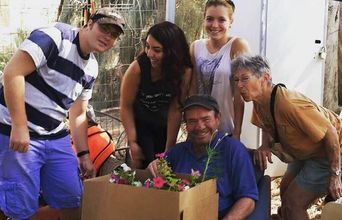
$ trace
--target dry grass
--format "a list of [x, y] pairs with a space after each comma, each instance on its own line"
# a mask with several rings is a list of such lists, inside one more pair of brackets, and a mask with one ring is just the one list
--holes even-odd
[[[281, 179], [281, 177], [279, 177], [274, 179], [273, 179], [271, 183], [271, 198], [272, 196], [271, 205], [271, 214], [276, 214], [277, 212], [278, 206], [279, 208], [281, 204], [280, 197], [280, 191], [279, 187]], [[323, 202], [324, 198], [320, 198], [308, 209], [308, 213], [310, 217], [311, 220], [319, 220], [321, 216], [321, 212], [323, 207]]]

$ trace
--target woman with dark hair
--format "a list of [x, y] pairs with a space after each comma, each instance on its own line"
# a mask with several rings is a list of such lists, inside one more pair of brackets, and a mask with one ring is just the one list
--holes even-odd
[[163, 22], [155, 25], [150, 28], [147, 34], [144, 51], [131, 63], [124, 76], [121, 86], [120, 109], [120, 114], [127, 136], [132, 158], [132, 166], [136, 168], [145, 168], [154, 158], [155, 154], [163, 152], [167, 150], [175, 144], [181, 120], [181, 103], [188, 94], [190, 85], [192, 71], [192, 67], [188, 44], [183, 31], [175, 24], [168, 22]]

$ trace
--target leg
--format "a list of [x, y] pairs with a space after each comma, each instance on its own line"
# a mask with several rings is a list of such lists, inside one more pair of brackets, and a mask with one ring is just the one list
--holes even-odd
[[318, 193], [311, 192], [300, 186], [295, 182], [297, 181], [292, 181], [287, 188], [287, 189], [284, 193], [281, 200], [282, 201], [281, 212], [282, 219], [287, 220], [309, 220], [309, 217], [306, 211], [309, 207], [315, 200], [321, 196], [321, 195], [322, 194]]
[[39, 141], [31, 140], [28, 151], [25, 153], [21, 153], [9, 149], [9, 136], [0, 134], [0, 208], [6, 216], [16, 219], [27, 219], [35, 213], [38, 208], [38, 199], [40, 184], [40, 170], [43, 163], [44, 152], [43, 151], [43, 141]]
[[303, 162], [299, 161], [296, 161], [289, 164], [288, 165], [286, 172], [283, 177], [280, 186], [280, 196], [282, 199], [282, 196], [286, 191], [288, 187], [300, 171], [304, 165]]
[[47, 220], [45, 219], [52, 220], [59, 220], [60, 218], [60, 210], [54, 209], [49, 208], [51, 207], [45, 206], [40, 208], [39, 208], [35, 215], [30, 218], [30, 220]]
[[143, 122], [137, 121], [136, 122], [137, 142], [141, 149], [144, 155], [145, 159], [143, 162], [141, 169], [145, 169], [148, 165], [149, 163], [155, 159], [154, 150], [154, 144], [153, 138], [152, 125]]
[[79, 208], [72, 208], [68, 209], [62, 209], [61, 212], [61, 220], [80, 220], [81, 218], [81, 209]]
[[[306, 211], [309, 206], [318, 198], [323, 195], [327, 193], [327, 188], [330, 174], [329, 169], [329, 163], [327, 159], [308, 159], [310, 160], [301, 161], [302, 165], [300, 170], [297, 174], [293, 180], [293, 174], [288, 176], [284, 181], [288, 183], [287, 186], [284, 183], [283, 191], [281, 195], [282, 205], [281, 212], [283, 219], [293, 220], [300, 219], [309, 219]], [[289, 171], [294, 167], [289, 167], [288, 170]], [[292, 178], [292, 181], [289, 180]]]
[[52, 208], [61, 210], [62, 219], [80, 219], [80, 212], [78, 209], [80, 205], [82, 190], [82, 184], [79, 177], [78, 166], [78, 162], [74, 152], [71, 147], [70, 142], [70, 137], [66, 135], [66, 137], [54, 140], [50, 140], [46, 145], [47, 153], [47, 158], [46, 163], [42, 169], [42, 182], [41, 183], [43, 196], [49, 206]]
[[[296, 161], [289, 164], [288, 163], [287, 169], [281, 181], [280, 186], [280, 196], [281, 200], [288, 187], [300, 171], [303, 165], [304, 164], [300, 161]], [[278, 207], [277, 214], [272, 216], [275, 218], [273, 219], [280, 219], [282, 215], [281, 212], [281, 207]]]
[[161, 153], [165, 151], [166, 142], [167, 136], [167, 127], [165, 126], [157, 126], [159, 127], [155, 127], [153, 132], [154, 142], [154, 154]]

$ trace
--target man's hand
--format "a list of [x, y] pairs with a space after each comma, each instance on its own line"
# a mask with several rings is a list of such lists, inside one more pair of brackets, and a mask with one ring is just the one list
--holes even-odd
[[341, 176], [336, 175], [332, 175], [330, 176], [329, 187], [329, 191], [333, 199], [336, 200], [342, 197], [342, 189]]
[[267, 167], [267, 161], [271, 163], [273, 163], [272, 159], [272, 155], [271, 151], [269, 147], [266, 147], [263, 145], [256, 150], [255, 149], [253, 160], [254, 164], [259, 166], [261, 170], [265, 170]]
[[158, 176], [158, 172], [157, 165], [159, 161], [159, 159], [156, 159], [150, 163], [147, 168], [149, 171], [153, 176], [154, 177]]
[[90, 159], [89, 154], [87, 154], [80, 157], [79, 156], [79, 161], [81, 172], [81, 178], [84, 179], [94, 178], [96, 175], [96, 171], [94, 166], [91, 160]]
[[132, 161], [131, 162], [131, 167], [135, 168], [136, 169], [142, 168], [143, 164], [143, 162], [145, 158], [141, 149], [139, 145], [135, 142], [129, 142], [128, 144], [130, 149], [130, 153]]
[[17, 151], [22, 153], [26, 153], [28, 150], [30, 139], [29, 132], [27, 126], [18, 126], [12, 125], [12, 127], [10, 137], [10, 144], [9, 146], [12, 150]]

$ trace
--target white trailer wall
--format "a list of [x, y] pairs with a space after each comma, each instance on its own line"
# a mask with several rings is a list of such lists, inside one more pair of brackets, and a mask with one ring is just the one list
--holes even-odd
[[[322, 105], [323, 95], [323, 89], [324, 59], [320, 56], [320, 52], [324, 51], [325, 45], [327, 9], [327, 2], [322, 0], [235, 0], [236, 10], [235, 17], [231, 33], [244, 38], [248, 41], [252, 50], [252, 53], [266, 55], [270, 62], [274, 83], [283, 82], [289, 89], [293, 89], [303, 93], [318, 103]], [[256, 127], [250, 124], [251, 109], [251, 103], [248, 103], [245, 114], [243, 128], [242, 140], [248, 147], [257, 148], [260, 144], [260, 133]], [[273, 176], [283, 175], [286, 166], [274, 157], [273, 158], [275, 162], [267, 169], [267, 173]]]

